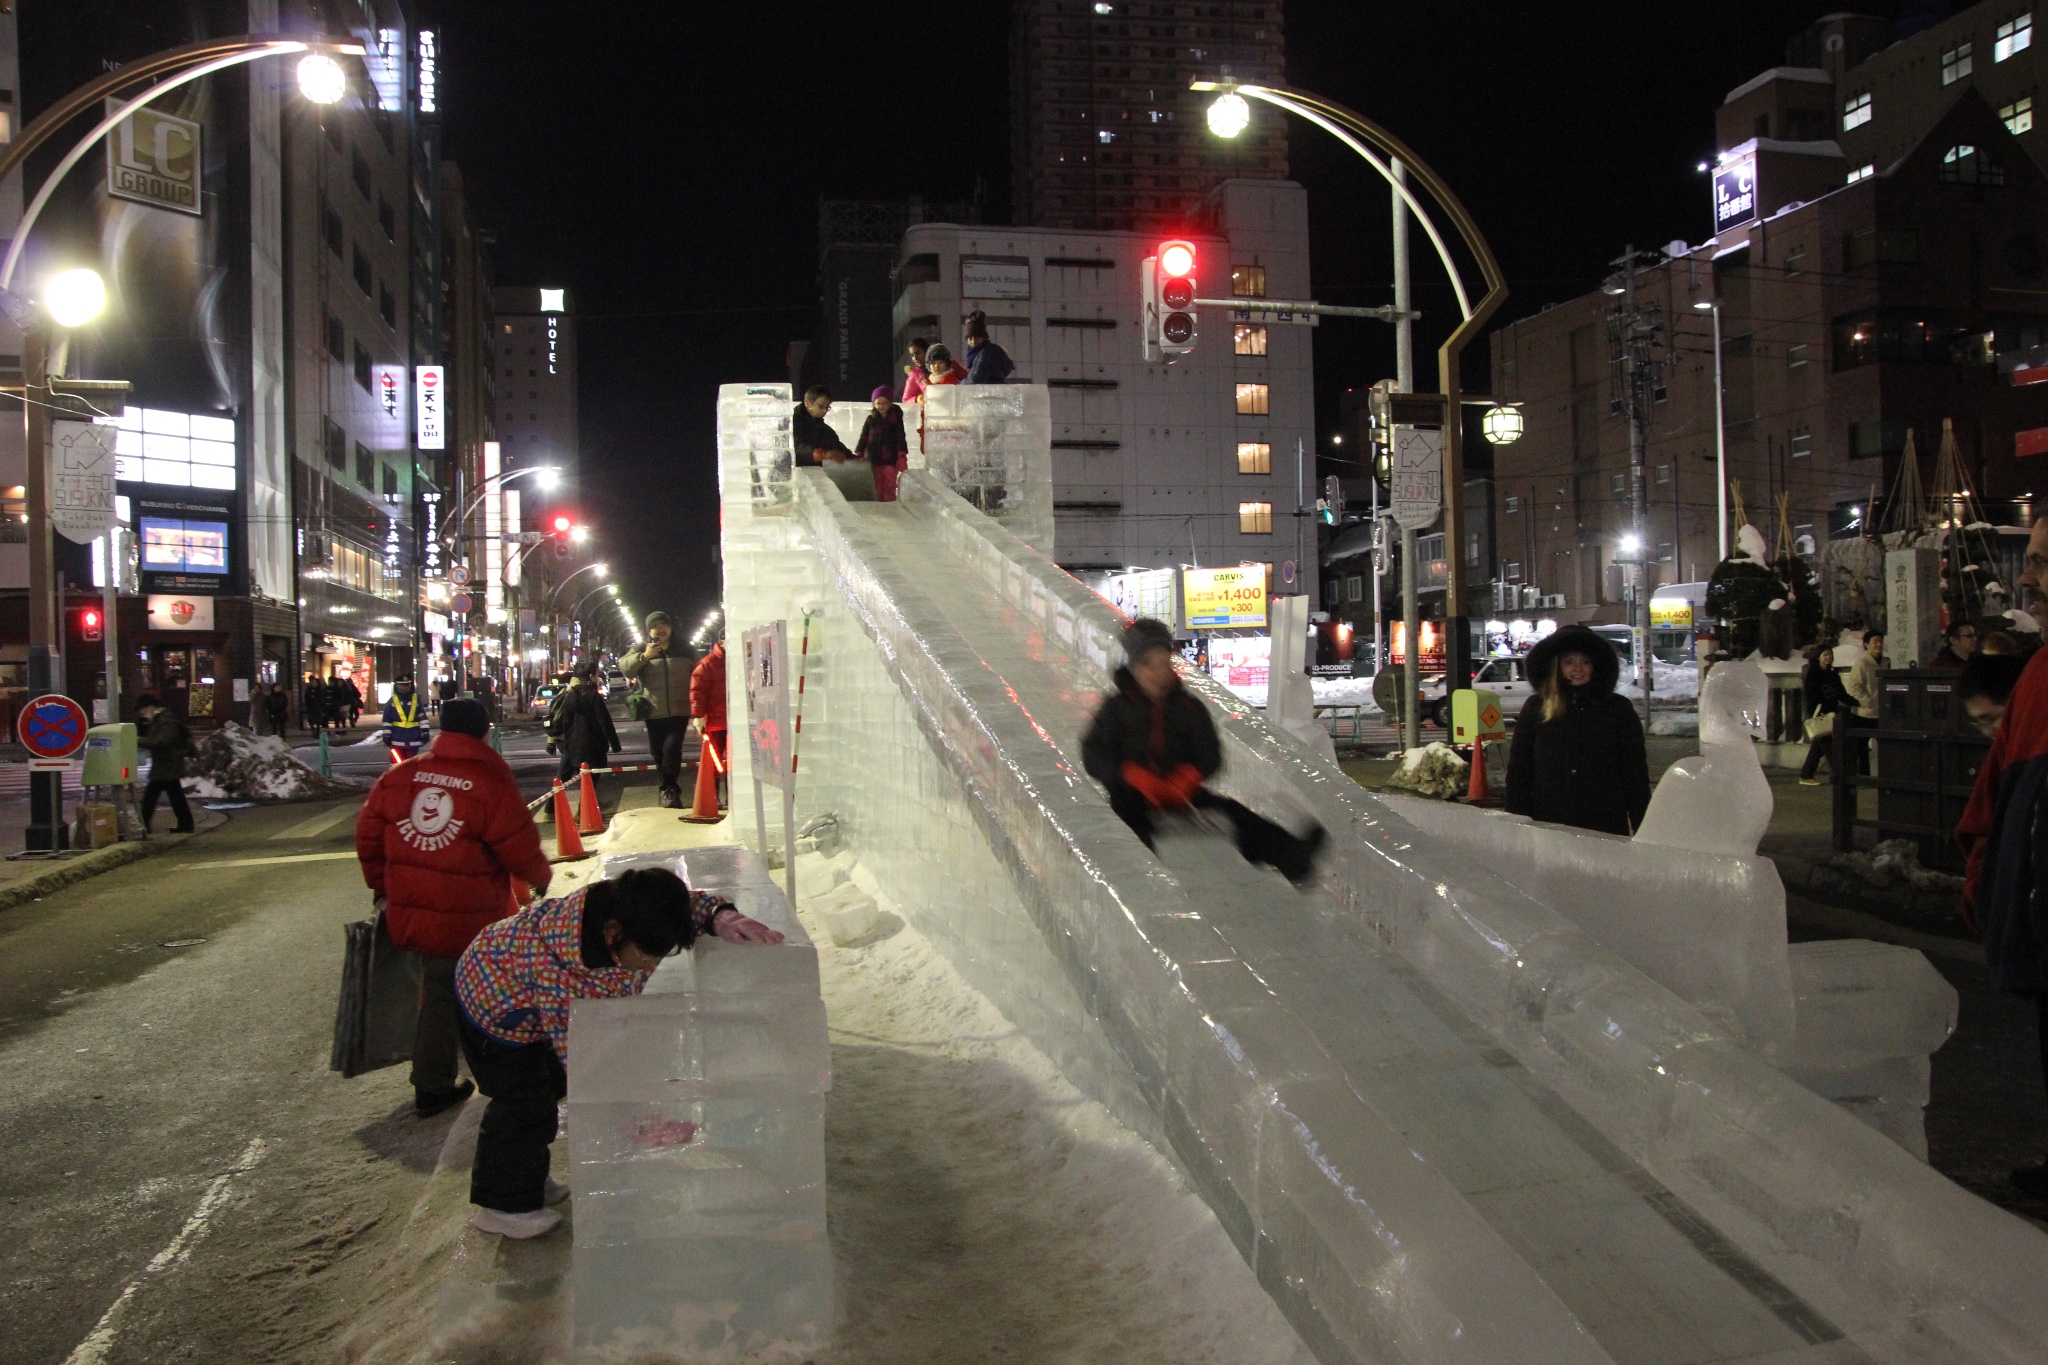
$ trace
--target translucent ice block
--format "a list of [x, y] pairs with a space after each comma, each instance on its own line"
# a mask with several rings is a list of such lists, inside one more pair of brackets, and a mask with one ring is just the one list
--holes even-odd
[[821, 1224], [802, 1234], [776, 1238], [697, 1236], [578, 1246], [573, 1261], [576, 1346], [606, 1353], [602, 1358], [625, 1360], [640, 1357], [728, 1360], [783, 1346], [817, 1347], [829, 1338], [833, 1316], [832, 1256]]
[[1793, 1064], [1804, 1067], [1842, 1068], [1885, 1059], [1926, 1056], [1940, 1047], [1955, 1030], [1959, 1004], [1957, 992], [1917, 949], [1865, 940], [1830, 940], [1793, 945], [1790, 951], [1792, 977], [1798, 1004], [1797, 1042]]
[[[830, 1088], [830, 1065], [822, 1000], [791, 994], [724, 995], [679, 993], [641, 996], [624, 1000], [578, 1000], [571, 1010], [569, 1102], [654, 1099], [708, 1095], [814, 1094]], [[747, 945], [764, 956], [777, 950]]]

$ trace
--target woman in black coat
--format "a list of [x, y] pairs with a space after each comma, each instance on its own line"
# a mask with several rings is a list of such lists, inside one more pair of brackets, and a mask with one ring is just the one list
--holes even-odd
[[[1804, 672], [1802, 684], [1804, 714], [1810, 718], [1816, 714], [1836, 716], [1835, 724], [1844, 723], [1838, 718], [1853, 713], [1854, 707], [1840, 674], [1834, 669], [1833, 648], [1824, 646], [1817, 650]], [[1799, 777], [1803, 785], [1818, 785], [1817, 773], [1820, 762], [1831, 754], [1834, 738], [1832, 727], [1812, 739]]]
[[1644, 734], [1633, 705], [1614, 693], [1620, 664], [1612, 645], [1584, 626], [1565, 626], [1536, 644], [1526, 659], [1527, 675], [1537, 689], [1518, 719], [1511, 746], [1507, 786], [1507, 809], [1539, 820], [1628, 836], [1638, 827], [1651, 797]]

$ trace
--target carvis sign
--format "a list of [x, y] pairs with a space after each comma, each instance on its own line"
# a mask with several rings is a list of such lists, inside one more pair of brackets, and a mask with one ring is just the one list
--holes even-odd
[[445, 448], [445, 368], [440, 365], [422, 365], [416, 369], [416, 445], [419, 450], [441, 450]]

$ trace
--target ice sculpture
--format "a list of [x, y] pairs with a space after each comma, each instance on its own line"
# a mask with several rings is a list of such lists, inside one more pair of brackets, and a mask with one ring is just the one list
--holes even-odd
[[1327, 730], [1315, 717], [1312, 685], [1304, 668], [1308, 644], [1308, 597], [1295, 595], [1272, 599], [1272, 636], [1266, 716], [1268, 723], [1296, 738], [1334, 763], [1336, 748]]
[[[1228, 792], [1287, 819], [1319, 818], [1333, 831], [1323, 887], [1304, 896], [1210, 839], [1165, 838], [1155, 859], [1116, 821], [1077, 763], [1077, 739], [1117, 653], [1118, 620], [1101, 600], [929, 473], [912, 469], [897, 507], [849, 503], [816, 471], [797, 471], [780, 499], [757, 497], [742, 438], [726, 445], [720, 397], [729, 629], [791, 614], [794, 601], [821, 592], [797, 797], [801, 816], [837, 811], [841, 836], [898, 907], [1068, 1075], [1176, 1159], [1305, 1340], [1323, 1361], [2037, 1360], [2048, 1333], [2048, 1238], [1957, 1188], [1754, 1053], [1738, 1038], [1503, 873], [1498, 849], [1476, 857], [1428, 834], [1205, 679], [1189, 679], [1219, 720]], [[1619, 841], [1621, 877], [1688, 853]], [[1646, 877], [1627, 884], [1629, 901], [1655, 894]]]
[[1717, 664], [1707, 676], [1699, 697], [1701, 755], [1675, 761], [1660, 780], [1635, 838], [1647, 844], [1745, 856], [1754, 854], [1771, 817], [1774, 799], [1755, 752], [1752, 729], [1759, 725], [1768, 699], [1769, 683], [1762, 669], [1749, 660]]
[[922, 408], [923, 467], [967, 502], [1049, 557], [1054, 553], [1051, 487], [1051, 424], [1048, 391], [1043, 384], [999, 385], [950, 385], [925, 389]]
[[668, 866], [696, 888], [714, 890], [787, 936], [782, 945], [734, 945], [710, 938], [661, 966], [639, 998], [575, 1002], [571, 1016], [568, 1115], [574, 1222], [575, 1342], [580, 1349], [724, 1359], [774, 1346], [809, 1348], [824, 1343], [833, 1321], [832, 1262], [825, 1226], [823, 1116], [831, 1069], [815, 949], [755, 855], [745, 849], [713, 847], [606, 860], [606, 877], [635, 866]]

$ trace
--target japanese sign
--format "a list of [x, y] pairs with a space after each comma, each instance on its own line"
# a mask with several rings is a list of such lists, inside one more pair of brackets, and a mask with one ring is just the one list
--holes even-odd
[[107, 534], [116, 523], [116, 426], [59, 420], [52, 423], [52, 527], [71, 541], [87, 544]]
[[1422, 530], [1437, 519], [1442, 506], [1442, 435], [1440, 431], [1409, 426], [1393, 426], [1391, 512], [1397, 523], [1407, 530]]
[[416, 421], [417, 447], [421, 450], [440, 450], [445, 448], [445, 368], [440, 365], [423, 365], [416, 368]]
[[1714, 226], [1717, 233], [1726, 228], [1749, 222], [1758, 216], [1756, 186], [1756, 154], [1752, 151], [1732, 157], [1715, 168], [1712, 177], [1714, 201]]
[[742, 642], [750, 758], [755, 781], [781, 788], [788, 785], [791, 753], [790, 712], [786, 621], [778, 620], [744, 631]]
[[1264, 627], [1267, 623], [1267, 579], [1270, 566], [1260, 563], [1223, 568], [1183, 570], [1182, 581], [1188, 628], [1193, 629], [1244, 627]]

